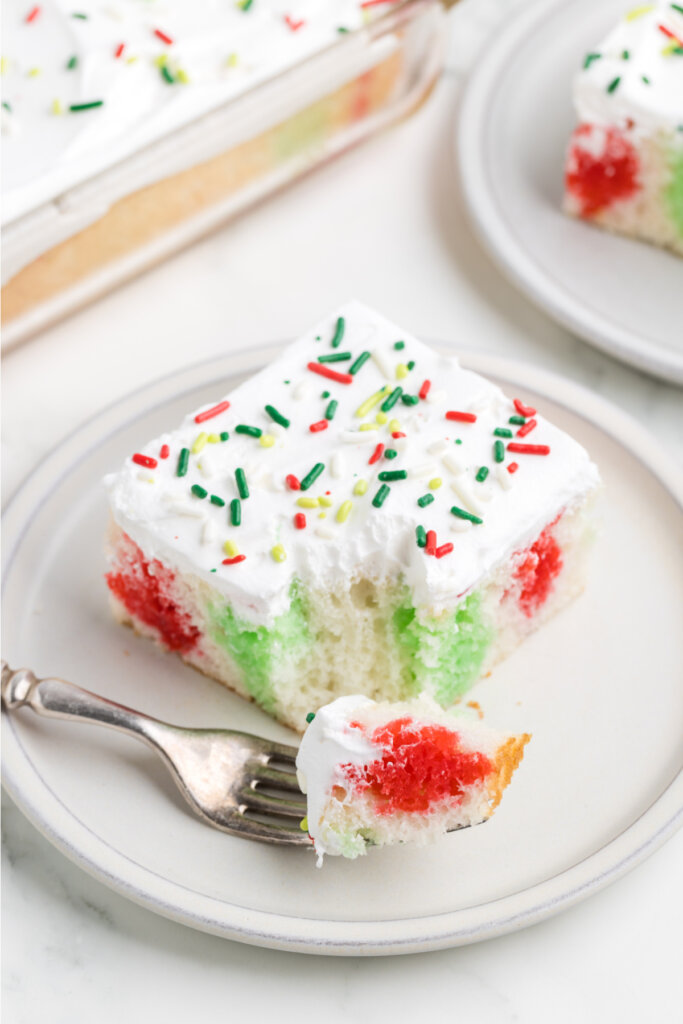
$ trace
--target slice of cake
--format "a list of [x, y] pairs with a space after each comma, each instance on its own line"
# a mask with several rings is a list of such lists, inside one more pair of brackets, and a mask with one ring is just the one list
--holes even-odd
[[179, 427], [129, 453], [120, 471], [106, 479], [112, 516], [108, 542], [109, 584], [115, 616], [302, 732], [306, 713], [346, 694], [359, 693], [382, 700], [402, 700], [425, 692], [446, 708], [525, 637], [581, 591], [592, 528], [590, 505], [600, 477], [584, 449], [519, 397], [507, 398], [497, 386], [431, 349], [359, 303], [349, 303], [291, 345], [276, 360], [224, 397], [220, 393], [187, 415]]
[[310, 716], [311, 722], [302, 740], [296, 763], [300, 787], [307, 796], [307, 818], [301, 823], [313, 840], [320, 867], [324, 853], [354, 858], [365, 853], [368, 845], [386, 845], [411, 841], [424, 846], [444, 833], [483, 822], [491, 816], [522, 757], [529, 735], [504, 735], [455, 711], [444, 711], [426, 695], [403, 703], [377, 703], [361, 695], [342, 697]]
[[605, 228], [649, 241], [683, 255], [683, 4], [663, 2], [638, 6], [626, 14], [595, 52], [588, 53], [574, 83], [574, 105], [578, 120], [567, 154], [565, 180], [565, 208], [568, 213], [593, 222]]

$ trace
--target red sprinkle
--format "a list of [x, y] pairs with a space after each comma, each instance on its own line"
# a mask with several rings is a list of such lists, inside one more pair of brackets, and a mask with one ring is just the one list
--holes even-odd
[[309, 428], [310, 432], [319, 432], [325, 430], [329, 426], [327, 419], [324, 419], [315, 423], [311, 424]]
[[532, 407], [524, 405], [520, 399], [516, 398], [512, 400], [515, 408], [520, 415], [526, 417], [531, 417], [536, 415], [536, 409]]
[[426, 535], [426, 539], [425, 552], [428, 555], [436, 555], [436, 532], [433, 530], [429, 530]]
[[519, 467], [518, 463], [514, 462], [512, 462], [508, 464], [507, 469], [508, 473], [512, 474], [516, 473]]
[[338, 372], [330, 368], [325, 364], [321, 364], [316, 362], [309, 362], [306, 367], [313, 372], [328, 379], [344, 384], [348, 384], [352, 383], [354, 378], [351, 374]]
[[516, 436], [520, 437], [524, 437], [528, 435], [537, 425], [537, 421], [534, 419], [530, 419], [522, 426], [516, 431]]
[[287, 485], [290, 490], [294, 490], [296, 491], [300, 490], [300, 482], [298, 478], [292, 474], [288, 474], [285, 479]]
[[396, 431], [391, 434], [392, 438], [397, 439], [401, 438], [406, 437], [405, 433], [400, 431]]
[[470, 423], [475, 423], [477, 418], [475, 414], [466, 412], [456, 411], [448, 411], [445, 415], [447, 420]]
[[437, 558], [441, 558], [453, 550], [453, 543], [449, 542], [442, 545], [436, 549], [434, 553]]
[[525, 454], [546, 455], [550, 454], [550, 447], [546, 445], [540, 445], [524, 444], [513, 442], [509, 442], [507, 446], [507, 450], [516, 453]]
[[231, 565], [236, 564], [242, 562], [247, 559], [245, 554], [239, 554], [233, 557], [224, 559], [222, 563], [224, 565]]
[[300, 530], [306, 528], [306, 519], [305, 514], [301, 513], [296, 513], [294, 517], [294, 524], [296, 528]]
[[165, 444], [161, 446], [159, 458], [164, 459], [168, 458], [170, 453], [170, 449], [169, 445]]
[[384, 449], [384, 443], [378, 443], [373, 453], [368, 461], [368, 465], [372, 465], [378, 461], [381, 457], [383, 453]]
[[198, 414], [194, 418], [194, 422], [199, 424], [212, 418], [227, 410], [230, 406], [230, 401], [224, 400], [216, 405]]
[[395, 0], [363, 0], [360, 5], [361, 9], [370, 8], [374, 6], [377, 6], [391, 2], [395, 2]]
[[426, 399], [427, 396], [431, 387], [431, 381], [427, 379], [423, 383], [418, 393], [420, 399]]
[[291, 15], [287, 14], [284, 18], [286, 23], [292, 31], [296, 31], [300, 28], [305, 24], [304, 20], [296, 21], [292, 19]]
[[666, 36], [676, 41], [678, 45], [683, 47], [683, 40], [676, 34], [665, 26], [659, 23], [658, 29]]
[[40, 14], [41, 10], [40, 6], [35, 6], [28, 14], [25, 19], [26, 23], [30, 23], [34, 21], [38, 16]]
[[117, 47], [114, 53], [115, 58], [119, 58], [122, 55], [125, 48], [125, 43], [121, 42]]
[[154, 35], [167, 45], [173, 45], [173, 39], [161, 30], [159, 29], [154, 29]]
[[136, 464], [151, 469], [156, 468], [158, 464], [156, 459], [139, 453], [137, 453], [132, 456], [132, 461]]

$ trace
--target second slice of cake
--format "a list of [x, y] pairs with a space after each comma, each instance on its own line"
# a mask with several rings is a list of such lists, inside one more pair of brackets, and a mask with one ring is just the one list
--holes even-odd
[[116, 616], [301, 732], [308, 712], [342, 695], [361, 693], [378, 700], [405, 700], [423, 692], [448, 707], [526, 636], [582, 590], [592, 526], [590, 507], [600, 476], [584, 449], [519, 398], [507, 398], [497, 386], [433, 351], [360, 303], [349, 303], [283, 351], [282, 356], [230, 393], [189, 413], [178, 428], [138, 448], [107, 481], [112, 517], [108, 543], [108, 583]]

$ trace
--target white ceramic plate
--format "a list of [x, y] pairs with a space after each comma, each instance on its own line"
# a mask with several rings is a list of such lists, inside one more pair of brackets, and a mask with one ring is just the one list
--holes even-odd
[[[178, 921], [231, 938], [285, 949], [342, 954], [410, 952], [478, 941], [531, 924], [587, 896], [643, 859], [670, 835], [683, 814], [683, 779], [680, 775], [683, 641], [679, 615], [683, 602], [681, 487], [675, 469], [638, 425], [590, 393], [546, 374], [492, 357], [468, 355], [465, 362], [530, 400], [589, 447], [600, 466], [607, 484], [604, 528], [596, 547], [593, 576], [585, 594], [476, 688], [476, 696], [493, 724], [534, 734], [521, 768], [495, 816], [487, 825], [451, 835], [432, 847], [374, 850], [356, 863], [329, 858], [320, 872], [307, 850], [272, 848], [225, 836], [191, 816], [155, 754], [123, 736], [96, 727], [42, 720], [27, 710], [1, 716], [5, 786], [30, 819], [63, 853], [120, 893]], [[4, 656], [11, 664], [62, 677], [181, 725], [233, 727], [292, 741], [293, 736], [258, 710], [111, 621], [103, 580], [102, 536], [107, 514], [100, 478], [143, 440], [158, 433], [191, 408], [222, 394], [275, 355], [276, 349], [227, 356], [173, 375], [102, 412], [63, 442], [27, 480], [4, 513]]]
[[609, 354], [667, 380], [683, 384], [683, 331], [681, 327], [681, 295], [683, 288], [683, 260], [652, 246], [613, 235], [561, 214], [564, 153], [574, 122], [571, 100], [571, 81], [586, 52], [593, 49], [628, 7], [629, 0], [538, 0], [518, 9], [486, 49], [466, 88], [454, 139], [463, 190], [475, 230], [495, 261], [510, 280], [556, 320]]

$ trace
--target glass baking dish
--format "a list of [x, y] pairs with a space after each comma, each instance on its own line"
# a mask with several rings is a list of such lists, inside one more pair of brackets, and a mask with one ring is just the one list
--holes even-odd
[[7, 225], [3, 233], [2, 344], [8, 348], [196, 240], [282, 186], [413, 111], [428, 96], [442, 65], [446, 0], [404, 0], [362, 28], [342, 35], [330, 46], [157, 141]]

